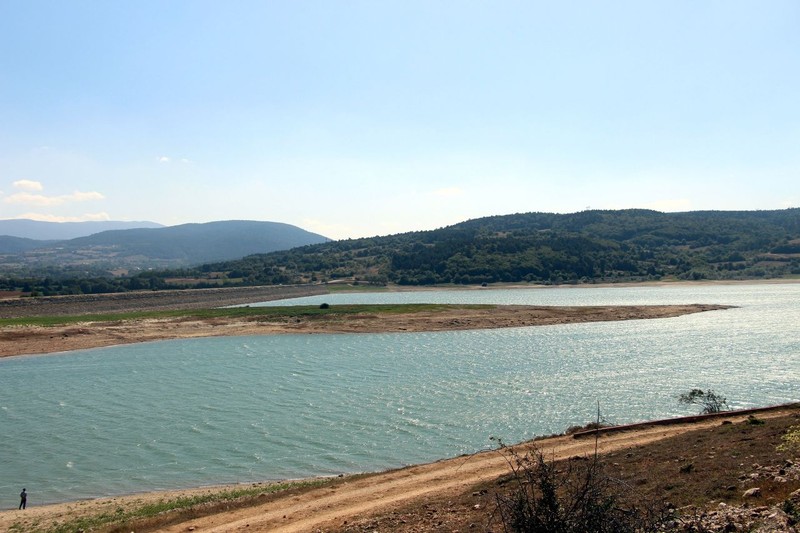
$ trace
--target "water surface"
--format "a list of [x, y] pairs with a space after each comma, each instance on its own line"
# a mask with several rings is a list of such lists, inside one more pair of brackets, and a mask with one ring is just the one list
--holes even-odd
[[0, 493], [13, 495], [26, 485], [32, 504], [167, 488], [379, 470], [491, 448], [493, 435], [510, 443], [592, 421], [598, 400], [608, 422], [623, 423], [692, 413], [677, 403], [677, 395], [694, 387], [713, 388], [738, 408], [800, 400], [800, 284], [443, 291], [396, 293], [334, 294], [287, 301], [281, 303], [407, 302], [502, 303], [541, 305], [583, 305], [701, 303], [729, 304], [741, 307], [667, 319], [435, 333], [283, 335], [177, 340], [0, 360], [0, 422], [3, 434], [0, 449]]

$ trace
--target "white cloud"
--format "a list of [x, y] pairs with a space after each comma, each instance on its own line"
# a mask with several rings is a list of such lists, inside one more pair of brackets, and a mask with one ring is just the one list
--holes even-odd
[[162, 156], [158, 157], [158, 162], [163, 163], [169, 163], [171, 160], [171, 158], [167, 156]]
[[46, 206], [59, 205], [63, 203], [63, 201], [57, 197], [50, 197], [23, 192], [24, 193], [19, 193], [13, 194], [3, 199], [4, 203], [11, 204], [20, 204], [31, 205]]
[[12, 183], [13, 187], [20, 189], [31, 191], [42, 191], [44, 188], [41, 182], [29, 180], [19, 180]]
[[107, 212], [101, 212], [99, 213], [89, 213], [78, 216], [61, 216], [38, 213], [27, 213], [14, 217], [20, 219], [27, 219], [48, 222], [75, 222], [98, 221], [107, 221], [112, 220]]
[[105, 198], [104, 195], [96, 191], [86, 192], [75, 191], [70, 195], [63, 196], [68, 201], [77, 201], [75, 202], [92, 201], [101, 200]]
[[100, 192], [84, 192], [76, 191], [68, 195], [50, 196], [42, 195], [25, 192], [15, 193], [4, 198], [3, 202], [9, 204], [19, 204], [46, 207], [56, 206], [74, 202], [79, 202], [101, 200], [105, 198]]

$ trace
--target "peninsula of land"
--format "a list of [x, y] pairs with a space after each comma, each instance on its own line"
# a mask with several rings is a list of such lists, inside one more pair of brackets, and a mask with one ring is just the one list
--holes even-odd
[[0, 323], [0, 357], [61, 352], [141, 342], [200, 337], [288, 334], [411, 332], [504, 328], [574, 323], [675, 317], [686, 314], [730, 308], [723, 305], [692, 304], [688, 305], [617, 306], [586, 306], [560, 307], [504, 305], [360, 306], [356, 310], [346, 306], [334, 306], [322, 313], [314, 313], [293, 308], [278, 312], [260, 313], [255, 308], [249, 314], [203, 314], [190, 309], [153, 316], [74, 315], [68, 320], [49, 323], [20, 321]]

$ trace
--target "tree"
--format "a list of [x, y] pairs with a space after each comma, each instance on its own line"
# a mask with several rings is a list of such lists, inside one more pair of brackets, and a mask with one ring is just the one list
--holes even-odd
[[726, 398], [717, 394], [712, 390], [705, 391], [696, 388], [679, 396], [679, 403], [687, 405], [698, 405], [702, 407], [701, 414], [709, 414], [729, 410]]

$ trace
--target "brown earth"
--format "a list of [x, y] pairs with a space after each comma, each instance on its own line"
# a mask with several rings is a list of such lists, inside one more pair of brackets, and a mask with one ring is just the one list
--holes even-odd
[[29, 298], [3, 298], [0, 293], [0, 318], [7, 318], [41, 316], [57, 316], [159, 310], [172, 310], [220, 307], [329, 293], [326, 285], [293, 285], [289, 286], [237, 287], [179, 290], [149, 291], [88, 295], [53, 296]]
[[[754, 415], [736, 412], [660, 425], [642, 424], [601, 433], [596, 444], [593, 434], [586, 437], [562, 436], [534, 441], [537, 448], [550, 460], [590, 457], [597, 446], [605, 472], [619, 483], [635, 488], [638, 501], [665, 500], [678, 518], [705, 520], [707, 529], [675, 528], [690, 531], [718, 531], [759, 530], [751, 524], [778, 514], [775, 510], [800, 484], [800, 464], [775, 449], [789, 426], [800, 424], [800, 405], [761, 410]], [[515, 484], [511, 482], [508, 449], [491, 451], [375, 474], [336, 478], [323, 486], [248, 497], [234, 502], [201, 505], [188, 510], [167, 512], [150, 519], [108, 526], [104, 531], [221, 532], [434, 532], [503, 531], [497, 511], [497, 498], [508, 494]], [[30, 531], [92, 515], [124, 511], [148, 503], [223, 490], [219, 487], [162, 493], [153, 493], [61, 504], [0, 512], [0, 531]], [[746, 497], [745, 490], [757, 487], [761, 492], [757, 498]], [[531, 443], [514, 446], [518, 453], [524, 453]], [[788, 527], [768, 531], [794, 531]]]
[[728, 306], [693, 304], [695, 305], [633, 306], [541, 307], [529, 306], [496, 306], [488, 308], [476, 308], [452, 306], [439, 311], [406, 313], [346, 315], [340, 314], [267, 318], [263, 316], [211, 318], [179, 317], [151, 319], [134, 319], [109, 322], [88, 322], [58, 326], [0, 326], [0, 357], [28, 354], [51, 353], [123, 344], [180, 338], [291, 333], [341, 333], [408, 332], [499, 328], [587, 322], [677, 317], [685, 314], [730, 308]]

